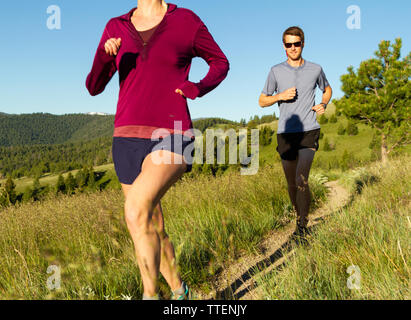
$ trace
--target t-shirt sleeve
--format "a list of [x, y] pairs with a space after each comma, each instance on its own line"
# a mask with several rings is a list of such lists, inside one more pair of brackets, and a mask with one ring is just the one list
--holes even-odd
[[321, 69], [319, 76], [317, 80], [317, 86], [321, 89], [319, 90], [324, 91], [329, 85], [329, 83], [322, 68]]
[[268, 75], [264, 88], [263, 87], [262, 93], [268, 96], [272, 96], [276, 91], [277, 93], [277, 82], [275, 76], [274, 71], [271, 69]]

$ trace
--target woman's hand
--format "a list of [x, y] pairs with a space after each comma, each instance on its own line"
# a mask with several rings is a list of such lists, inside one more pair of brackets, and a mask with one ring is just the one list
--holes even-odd
[[110, 55], [110, 56], [114, 56], [117, 55], [121, 45], [121, 38], [115, 39], [117, 38], [111, 38], [107, 40], [104, 46], [105, 48], [106, 53]]
[[185, 96], [182, 90], [180, 89], [176, 89], [176, 91], [174, 91], [182, 96], [185, 97]]

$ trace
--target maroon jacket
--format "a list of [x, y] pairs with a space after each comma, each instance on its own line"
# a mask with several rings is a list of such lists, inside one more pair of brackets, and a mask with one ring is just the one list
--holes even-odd
[[[183, 131], [193, 128], [186, 98], [174, 92], [177, 88], [181, 89], [186, 97], [193, 99], [201, 97], [215, 88], [226, 78], [229, 68], [229, 62], [199, 17], [191, 11], [169, 3], [167, 13], [148, 42], [144, 44], [138, 32], [130, 20], [135, 8], [128, 13], [119, 17], [113, 18], [107, 23], [97, 50], [92, 68], [86, 80], [86, 87], [92, 96], [100, 94], [115, 73], [119, 70], [120, 89], [114, 125], [115, 129], [114, 136], [133, 136], [137, 136], [150, 138], [150, 132], [156, 128], [174, 128], [174, 121], [181, 121]], [[208, 64], [210, 68], [207, 76], [198, 83], [188, 81], [189, 73], [192, 59], [197, 56], [203, 58]], [[122, 38], [121, 45], [117, 56], [111, 56], [105, 53], [104, 45], [109, 38]]]

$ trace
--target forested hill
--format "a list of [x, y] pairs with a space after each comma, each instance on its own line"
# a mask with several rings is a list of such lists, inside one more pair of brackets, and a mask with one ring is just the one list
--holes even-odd
[[114, 127], [114, 115], [101, 116], [99, 115], [77, 114], [55, 115], [47, 113], [19, 114], [20, 115], [0, 113], [0, 146], [36, 145], [41, 144], [41, 145], [60, 144], [68, 142], [73, 142], [86, 141], [111, 135]]
[[[13, 179], [25, 176], [36, 177], [46, 173], [56, 173], [69, 170], [79, 169], [87, 165], [96, 166], [111, 163], [111, 143], [114, 126], [114, 115], [67, 114], [63, 115], [55, 115], [47, 113], [21, 114], [22, 115], [0, 113], [0, 178], [10, 175]], [[193, 121], [194, 127], [202, 131], [209, 127], [221, 124], [238, 125], [233, 121], [217, 118], [204, 118]]]
[[[111, 137], [114, 129], [114, 115], [64, 114], [66, 115], [57, 115], [46, 113], [20, 114], [21, 115], [0, 113], [0, 147], [36, 145], [48, 145], [68, 143], [84, 142], [104, 137]], [[219, 118], [200, 118], [193, 121], [194, 127], [202, 131], [218, 124], [240, 125], [237, 122]]]

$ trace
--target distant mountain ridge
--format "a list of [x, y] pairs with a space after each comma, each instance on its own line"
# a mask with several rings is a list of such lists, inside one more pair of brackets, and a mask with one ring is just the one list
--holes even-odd
[[100, 112], [89, 112], [85, 114], [92, 115], [98, 115], [107, 116], [111, 114]]

